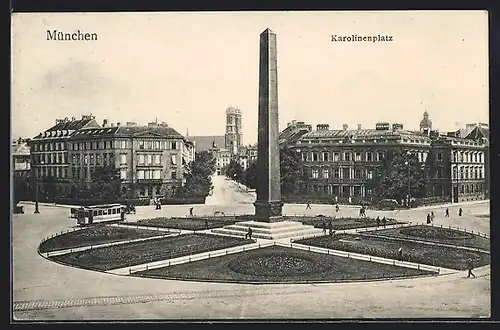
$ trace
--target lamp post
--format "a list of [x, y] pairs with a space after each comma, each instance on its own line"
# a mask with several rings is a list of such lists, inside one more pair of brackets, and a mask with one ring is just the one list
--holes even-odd
[[35, 207], [34, 214], [36, 214], [40, 213], [39, 210], [38, 194], [39, 186], [37, 178], [35, 178]]

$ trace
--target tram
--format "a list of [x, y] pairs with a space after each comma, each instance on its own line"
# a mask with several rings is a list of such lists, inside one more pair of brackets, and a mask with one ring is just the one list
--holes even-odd
[[125, 206], [120, 204], [107, 204], [103, 205], [84, 206], [75, 209], [71, 209], [71, 217], [76, 218], [78, 225], [83, 226], [106, 222], [120, 222], [125, 220]]

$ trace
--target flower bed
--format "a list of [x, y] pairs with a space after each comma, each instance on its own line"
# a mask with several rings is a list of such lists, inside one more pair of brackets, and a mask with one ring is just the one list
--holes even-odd
[[[306, 225], [312, 225], [317, 228], [322, 228], [324, 222], [328, 229], [329, 222], [331, 222], [334, 230], [343, 230], [360, 228], [371, 227], [376, 227], [377, 223], [376, 218], [359, 218], [345, 217], [341, 218], [325, 217], [290, 217], [290, 220], [295, 221], [299, 221]], [[386, 218], [386, 225], [402, 224], [404, 223], [391, 218]], [[379, 222], [382, 226], [382, 217]]]
[[490, 249], [490, 243], [489, 239], [467, 232], [433, 226], [414, 226], [410, 227], [380, 230], [370, 232], [367, 234], [388, 237], [393, 237], [407, 239], [412, 239], [447, 244], [483, 249], [489, 251]]
[[139, 276], [172, 279], [227, 282], [289, 283], [312, 282], [328, 282], [358, 280], [372, 280], [377, 279], [427, 275], [433, 273], [425, 271], [347, 258], [278, 246], [271, 246], [263, 248], [207, 259], [134, 273]]
[[165, 235], [165, 232], [149, 230], [118, 227], [112, 227], [104, 225], [98, 225], [91, 227], [62, 234], [49, 239], [40, 244], [39, 251], [43, 253], [60, 250], [96, 245], [106, 243], [116, 242], [126, 240]]
[[238, 238], [199, 234], [190, 234], [188, 235], [179, 235], [174, 237], [160, 238], [155, 240], [127, 243], [120, 245], [104, 247], [50, 257], [53, 260], [83, 268], [103, 271], [120, 268], [168, 259], [237, 246], [253, 243], [253, 240]]
[[134, 225], [142, 226], [157, 227], [177, 229], [188, 230], [203, 230], [207, 229], [205, 225], [205, 220], [208, 220], [208, 229], [216, 228], [220, 228], [226, 225], [234, 224], [237, 220], [233, 217], [197, 217], [175, 218], [168, 218], [162, 217], [140, 220], [136, 223]]
[[[311, 238], [295, 241], [296, 243], [338, 250], [363, 254], [418, 263], [459, 270], [465, 269], [467, 259], [471, 257], [476, 267], [483, 266], [490, 263], [490, 255], [486, 253], [449, 247], [425, 244], [407, 241], [399, 241], [381, 237], [377, 237], [349, 234], [340, 234], [333, 237], [326, 236]], [[399, 259], [397, 251], [401, 246], [403, 250], [403, 256]]]

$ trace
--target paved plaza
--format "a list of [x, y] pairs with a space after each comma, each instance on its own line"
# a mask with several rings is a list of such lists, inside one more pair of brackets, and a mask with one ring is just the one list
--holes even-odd
[[[75, 225], [75, 220], [69, 217], [69, 209], [61, 206], [40, 206], [40, 214], [33, 214], [34, 206], [27, 204], [25, 208], [25, 214], [14, 215], [12, 225], [13, 255], [13, 313], [16, 320], [86, 320], [109, 319], [169, 319], [310, 318], [464, 317], [488, 317], [490, 313], [490, 266], [475, 269], [476, 279], [467, 279], [465, 271], [432, 277], [366, 282], [322, 284], [282, 284], [256, 285], [194, 282], [138, 278], [84, 270], [58, 264], [41, 257], [36, 251], [41, 240]], [[465, 215], [458, 217], [458, 205], [449, 206], [450, 218], [444, 218], [445, 206], [399, 211], [366, 211], [369, 217], [383, 216], [420, 223], [424, 222], [428, 212], [433, 211], [436, 216], [435, 225], [452, 226], [489, 234], [489, 202], [461, 204]], [[194, 206], [194, 215], [212, 215], [216, 210], [228, 214], [254, 213], [255, 194], [247, 191], [221, 177], [214, 177], [214, 194], [207, 198], [207, 204]], [[284, 205], [283, 213], [287, 215], [318, 215], [357, 216], [359, 211], [356, 206], [341, 206], [338, 214], [332, 205], [314, 205], [306, 210], [305, 205]], [[128, 217], [127, 222], [160, 216], [188, 216], [191, 205], [165, 206], [159, 211], [152, 207], [137, 207], [137, 214]]]

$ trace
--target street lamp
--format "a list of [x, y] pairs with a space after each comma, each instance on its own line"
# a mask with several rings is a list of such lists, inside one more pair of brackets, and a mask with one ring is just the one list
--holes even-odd
[[[35, 174], [34, 178], [35, 180], [35, 209], [34, 214], [36, 214], [40, 213], [39, 210], [39, 185], [38, 178]], [[42, 161], [39, 163], [42, 165], [45, 163]]]

